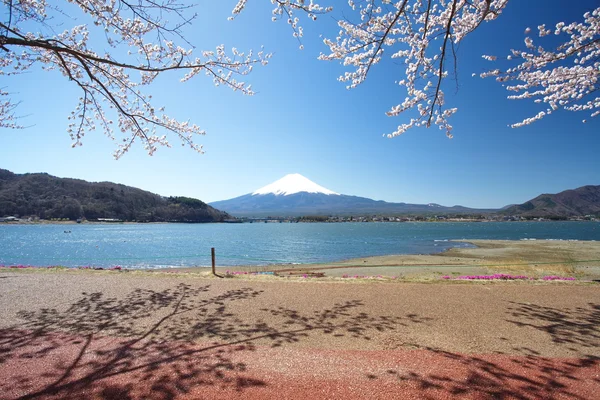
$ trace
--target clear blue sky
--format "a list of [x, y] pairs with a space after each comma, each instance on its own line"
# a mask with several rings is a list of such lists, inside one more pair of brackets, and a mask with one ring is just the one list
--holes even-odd
[[203, 75], [182, 85], [179, 74], [166, 75], [150, 89], [157, 103], [166, 106], [171, 115], [195, 122], [208, 132], [197, 140], [207, 151], [203, 156], [179, 146], [173, 137], [173, 149], [162, 148], [151, 158], [139, 147], [116, 162], [112, 157], [113, 143], [99, 132], [85, 138], [83, 147], [71, 149], [66, 120], [79, 95], [77, 88], [57, 73], [36, 72], [16, 77], [0, 77], [0, 87], [17, 94], [13, 98], [22, 101], [18, 109], [23, 124], [32, 126], [23, 130], [0, 129], [0, 167], [19, 173], [39, 172], [94, 181], [114, 181], [165, 195], [185, 195], [209, 202], [244, 195], [289, 173], [299, 173], [336, 192], [395, 202], [458, 204], [473, 207], [496, 207], [523, 202], [542, 193], [552, 193], [589, 184], [600, 185], [600, 117], [589, 121], [589, 114], [559, 112], [532, 125], [514, 130], [506, 126], [545, 109], [531, 103], [506, 99], [507, 92], [493, 80], [470, 77], [494, 65], [480, 58], [481, 54], [506, 55], [510, 48], [523, 48], [524, 28], [579, 20], [584, 12], [598, 5], [594, 0], [511, 1], [500, 20], [484, 25], [459, 47], [458, 93], [452, 83], [447, 89], [447, 101], [460, 109], [452, 121], [455, 139], [449, 140], [438, 128], [413, 130], [395, 139], [383, 138], [407, 117], [388, 118], [384, 113], [406, 96], [393, 82], [402, 78], [402, 67], [389, 61], [375, 68], [366, 83], [351, 92], [336, 80], [343, 66], [316, 60], [318, 53], [327, 51], [318, 35], [337, 32], [336, 24], [328, 15], [315, 22], [303, 21], [305, 49], [301, 52], [285, 21], [272, 23], [270, 1], [255, 1], [234, 21], [226, 21], [236, 1], [201, 1], [197, 8], [199, 18], [186, 31], [186, 37], [199, 49], [208, 49], [222, 43], [243, 50], [262, 46], [275, 54], [269, 66], [256, 68], [247, 79], [259, 93], [250, 98], [215, 86]]

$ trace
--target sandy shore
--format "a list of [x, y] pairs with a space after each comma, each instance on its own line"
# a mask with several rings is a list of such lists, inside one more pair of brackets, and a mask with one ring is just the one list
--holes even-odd
[[[525, 241], [470, 240], [465, 242], [473, 244], [477, 248], [453, 248], [441, 253], [430, 255], [403, 255], [372, 257], [345, 261], [334, 265], [326, 266], [328, 275], [338, 276], [355, 273], [355, 267], [363, 275], [374, 275], [378, 274], [413, 278], [438, 276], [442, 274], [457, 275], [477, 275], [493, 273], [510, 273], [537, 276], [553, 273], [595, 279], [600, 277], [600, 241], [567, 241], [547, 240]], [[349, 265], [350, 269], [338, 268]]]
[[313, 398], [386, 399], [409, 398], [568, 398], [591, 399], [600, 391], [600, 286], [553, 283], [541, 285], [499, 282], [491, 284], [348, 283], [341, 281], [254, 280], [207, 278], [196, 275], [139, 274], [120, 272], [75, 272], [68, 271], [23, 273], [2, 269], [0, 279], [0, 398], [96, 398], [100, 399], [165, 398]]
[[[456, 248], [440, 254], [373, 257], [322, 265], [294, 266], [293, 272], [324, 272], [325, 278], [284, 277], [290, 266], [218, 268], [223, 277], [225, 270], [280, 270], [283, 277], [243, 275], [228, 278], [213, 277], [200, 268], [154, 271], [0, 270], [0, 399], [294, 399], [308, 397], [315, 399], [437, 399], [458, 398], [481, 399], [595, 399], [600, 391], [600, 283], [600, 242], [543, 241], [471, 241], [477, 248]], [[498, 272], [539, 276], [550, 274], [578, 277], [576, 282], [484, 282], [444, 281], [440, 275], [484, 274]], [[395, 280], [343, 279], [343, 274], [400, 276]]]
[[[218, 273], [223, 274], [227, 271], [266, 272], [266, 271], [291, 272], [295, 274], [305, 272], [322, 272], [327, 277], [341, 277], [345, 275], [375, 276], [379, 275], [417, 281], [438, 279], [442, 276], [478, 275], [498, 273], [520, 274], [536, 277], [551, 275], [570, 276], [586, 280], [600, 279], [600, 241], [533, 240], [529, 241], [469, 240], [464, 242], [472, 244], [477, 248], [452, 248], [444, 252], [430, 255], [397, 255], [368, 257], [323, 264], [243, 266], [217, 267]], [[160, 271], [181, 272], [205, 272], [207, 268], [172, 268]]]

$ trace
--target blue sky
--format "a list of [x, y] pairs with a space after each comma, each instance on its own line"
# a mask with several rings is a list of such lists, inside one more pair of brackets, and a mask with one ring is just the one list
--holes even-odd
[[453, 81], [446, 89], [448, 104], [460, 108], [452, 120], [455, 138], [449, 141], [439, 129], [414, 129], [399, 137], [387, 140], [383, 135], [391, 132], [409, 116], [387, 117], [384, 112], [404, 99], [405, 93], [393, 82], [402, 78], [402, 67], [389, 61], [376, 67], [362, 87], [349, 91], [335, 79], [345, 70], [338, 63], [317, 61], [318, 53], [327, 51], [319, 36], [338, 31], [331, 16], [303, 22], [305, 49], [301, 51], [286, 22], [271, 23], [270, 1], [250, 1], [247, 10], [233, 21], [226, 21], [236, 1], [200, 1], [197, 8], [198, 18], [184, 34], [200, 51], [221, 44], [243, 50], [262, 46], [275, 54], [268, 67], [257, 67], [247, 79], [258, 93], [250, 98], [215, 86], [202, 75], [184, 84], [179, 82], [180, 74], [164, 75], [150, 90], [157, 104], [164, 105], [172, 116], [193, 121], [207, 131], [207, 136], [196, 138], [206, 151], [202, 156], [175, 144], [172, 149], [162, 148], [151, 158], [139, 147], [116, 162], [112, 157], [113, 143], [99, 132], [86, 137], [83, 146], [72, 150], [66, 120], [80, 93], [58, 73], [34, 72], [16, 77], [1, 77], [0, 84], [21, 101], [18, 111], [27, 130], [0, 129], [0, 167], [19, 173], [46, 172], [56, 176], [123, 183], [164, 195], [186, 195], [209, 202], [244, 195], [289, 173], [299, 173], [336, 192], [395, 202], [455, 204], [485, 208], [523, 202], [542, 193], [552, 193], [589, 184], [600, 185], [600, 118], [581, 124], [589, 115], [562, 111], [525, 128], [511, 129], [507, 125], [543, 110], [533, 103], [506, 99], [507, 92], [493, 80], [470, 76], [494, 65], [480, 58], [481, 54], [506, 55], [510, 48], [523, 48], [524, 28], [579, 20], [584, 12], [597, 5], [597, 1], [511, 1], [500, 20], [484, 25], [461, 44], [458, 54], [458, 92]]

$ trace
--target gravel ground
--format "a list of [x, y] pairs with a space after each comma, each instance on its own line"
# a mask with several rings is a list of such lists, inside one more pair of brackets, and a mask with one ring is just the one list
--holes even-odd
[[382, 398], [568, 398], [591, 399], [600, 391], [600, 285], [497, 283], [434, 284], [359, 282], [310, 282], [228, 279], [108, 272], [0, 272], [0, 398], [90, 398], [113, 399], [144, 398]]

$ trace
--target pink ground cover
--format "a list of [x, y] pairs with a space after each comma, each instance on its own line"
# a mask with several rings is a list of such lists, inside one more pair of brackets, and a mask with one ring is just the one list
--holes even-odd
[[453, 277], [449, 276], [442, 276], [442, 279], [449, 280], [534, 280], [553, 281], [557, 280], [566, 281], [573, 281], [577, 279], [573, 277], [549, 276], [544, 276], [540, 278], [530, 277], [522, 275], [500, 274], [494, 274], [492, 275], [469, 275]]

